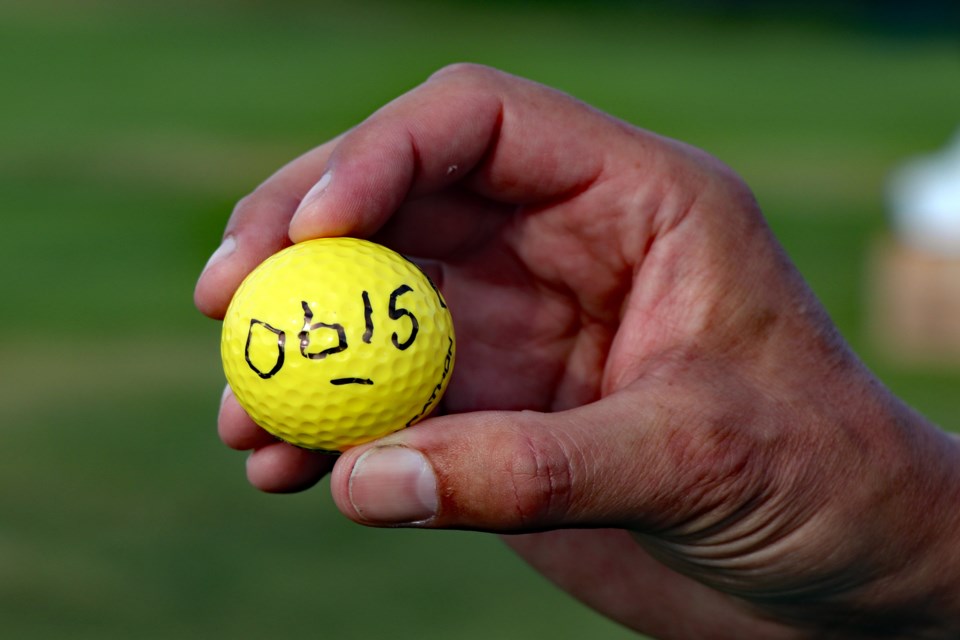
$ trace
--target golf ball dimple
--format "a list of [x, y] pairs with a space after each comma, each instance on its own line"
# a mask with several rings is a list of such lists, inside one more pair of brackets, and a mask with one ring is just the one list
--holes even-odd
[[452, 319], [441, 293], [417, 266], [392, 250], [368, 241], [350, 238], [323, 238], [296, 244], [270, 257], [248, 275], [234, 295], [223, 322], [221, 352], [225, 376], [238, 402], [261, 428], [299, 447], [339, 452], [417, 423], [436, 407], [449, 382], [455, 358], [455, 342]]

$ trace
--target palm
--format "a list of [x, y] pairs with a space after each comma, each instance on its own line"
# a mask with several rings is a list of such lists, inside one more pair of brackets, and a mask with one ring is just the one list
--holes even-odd
[[[582, 194], [578, 206], [556, 205], [531, 212], [530, 206], [504, 216], [504, 207], [497, 202], [475, 207], [474, 214], [436, 241], [443, 249], [424, 243], [415, 247], [423, 257], [440, 260], [442, 289], [453, 313], [457, 336], [457, 369], [445, 399], [445, 409], [451, 413], [484, 409], [529, 409], [547, 411], [568, 408], [596, 400], [600, 395], [607, 353], [617, 328], [617, 309], [630, 284], [600, 261], [591, 258], [589, 245], [562, 230], [570, 227], [568, 220], [591, 207], [589, 194]], [[400, 210], [379, 238], [387, 242], [406, 235], [405, 223], [421, 224], [416, 215]], [[444, 208], [433, 198], [433, 206]]]

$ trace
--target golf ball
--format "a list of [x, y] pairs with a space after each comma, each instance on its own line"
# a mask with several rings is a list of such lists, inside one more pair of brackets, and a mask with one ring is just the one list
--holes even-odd
[[341, 451], [417, 423], [436, 407], [449, 382], [455, 358], [455, 342], [452, 319], [441, 293], [418, 267], [396, 252], [369, 241], [350, 238], [323, 238], [295, 244], [270, 257], [248, 275], [235, 294], [226, 313], [222, 329], [221, 354], [225, 375], [239, 403], [260, 426], [283, 440], [308, 449]]

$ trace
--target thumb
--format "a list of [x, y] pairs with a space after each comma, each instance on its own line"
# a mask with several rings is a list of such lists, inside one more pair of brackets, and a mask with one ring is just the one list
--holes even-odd
[[[515, 412], [478, 412], [435, 418], [371, 444], [348, 450], [338, 461], [331, 478], [331, 489], [338, 508], [348, 517], [360, 523], [377, 526], [409, 525], [505, 532], [516, 532], [575, 526], [615, 526], [645, 529], [669, 524], [662, 521], [666, 513], [671, 520], [707, 506], [703, 488], [717, 489], [717, 495], [730, 495], [716, 478], [734, 478], [735, 457], [715, 450], [734, 441], [721, 436], [711, 445], [682, 424], [667, 424], [663, 410], [645, 410], [625, 391], [595, 403], [559, 413]], [[702, 438], [713, 439], [708, 428]]]

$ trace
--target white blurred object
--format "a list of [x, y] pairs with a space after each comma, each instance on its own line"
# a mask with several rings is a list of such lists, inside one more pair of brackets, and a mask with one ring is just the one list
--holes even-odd
[[889, 187], [889, 200], [894, 231], [903, 242], [919, 250], [947, 257], [960, 257], [960, 130], [949, 145], [941, 152], [909, 161], [893, 173]]

